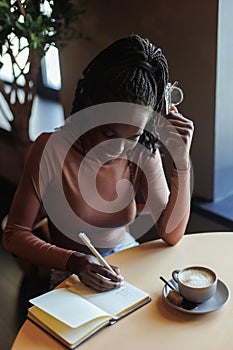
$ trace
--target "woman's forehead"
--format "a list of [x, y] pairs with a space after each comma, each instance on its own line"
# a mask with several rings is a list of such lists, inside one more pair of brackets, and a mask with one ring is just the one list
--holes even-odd
[[125, 133], [123, 132], [129, 133], [133, 135], [137, 135], [138, 133], [142, 133], [142, 132], [144, 128], [144, 121], [141, 126], [139, 125], [137, 126], [128, 124], [127, 122], [126, 124], [120, 123], [116, 123], [106, 124], [102, 126], [103, 128], [116, 133]]
[[148, 108], [143, 108], [136, 106], [133, 108], [128, 108], [128, 106], [125, 107], [127, 108], [122, 108], [118, 110], [118, 108], [114, 109], [114, 113], [110, 116], [107, 124], [110, 125], [115, 128], [116, 127], [136, 127], [144, 129], [144, 128], [148, 121], [151, 115]]

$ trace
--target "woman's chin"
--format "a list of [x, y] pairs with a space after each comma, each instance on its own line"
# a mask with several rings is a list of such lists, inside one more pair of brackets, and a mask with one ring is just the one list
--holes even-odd
[[118, 153], [120, 154], [106, 154], [102, 156], [99, 156], [99, 160], [103, 163], [106, 164], [104, 163], [108, 163], [121, 157], [122, 157], [122, 153]]

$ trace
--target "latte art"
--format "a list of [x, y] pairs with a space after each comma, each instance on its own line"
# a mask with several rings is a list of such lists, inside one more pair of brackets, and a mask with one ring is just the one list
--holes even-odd
[[181, 282], [186, 285], [192, 287], [200, 288], [207, 287], [213, 283], [214, 283], [215, 279], [215, 276], [209, 272], [203, 269], [187, 269], [189, 270], [184, 270], [180, 276], [179, 277]]
[[173, 279], [177, 282], [180, 294], [185, 298], [196, 303], [202, 303], [211, 298], [215, 294], [217, 289], [218, 279], [216, 273], [212, 270], [206, 267], [200, 266], [191, 266], [181, 270], [177, 269], [172, 272]]

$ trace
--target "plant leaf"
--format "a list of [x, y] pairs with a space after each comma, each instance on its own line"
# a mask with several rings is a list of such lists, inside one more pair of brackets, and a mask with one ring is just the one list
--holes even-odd
[[0, 2], [0, 7], [4, 7], [9, 9], [9, 4], [5, 2], [1, 1]]

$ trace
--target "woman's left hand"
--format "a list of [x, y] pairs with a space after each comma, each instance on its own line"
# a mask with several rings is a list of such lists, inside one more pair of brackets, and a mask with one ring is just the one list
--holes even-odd
[[[192, 121], [188, 119], [178, 112], [177, 108], [174, 106], [172, 106], [169, 114], [166, 121], [164, 122], [162, 126], [166, 130], [162, 130], [163, 139], [161, 139], [162, 143], [163, 143], [170, 153], [174, 163], [175, 167], [179, 170], [186, 170], [189, 166], [190, 161], [189, 158], [189, 154], [194, 130], [194, 126]], [[161, 132], [158, 130], [159, 134]]]

